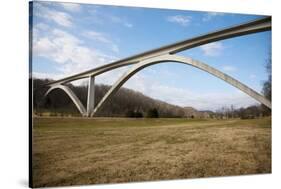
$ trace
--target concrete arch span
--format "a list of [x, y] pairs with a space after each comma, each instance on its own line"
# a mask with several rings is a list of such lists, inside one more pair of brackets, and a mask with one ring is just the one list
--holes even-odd
[[55, 90], [59, 89], [63, 91], [68, 95], [75, 105], [81, 114], [82, 116], [86, 116], [87, 114], [87, 112], [85, 108], [80, 100], [75, 94], [68, 86], [62, 85], [55, 85], [48, 89], [48, 90], [45, 95], [45, 97], [50, 93]]
[[156, 64], [166, 62], [174, 62], [186, 64], [202, 70], [213, 75], [218, 78], [228, 83], [242, 91], [250, 96], [259, 102], [271, 109], [271, 102], [268, 100], [262, 95], [237, 80], [226, 74], [206, 64], [196, 60], [186, 57], [175, 55], [165, 54], [167, 55], [163, 55], [147, 59], [142, 61], [137, 64], [136, 64], [126, 73], [120, 78], [115, 83], [105, 95], [91, 113], [91, 116], [93, 116], [105, 102], [108, 99], [114, 94], [115, 94], [118, 89], [130, 78], [136, 73], [146, 67]]

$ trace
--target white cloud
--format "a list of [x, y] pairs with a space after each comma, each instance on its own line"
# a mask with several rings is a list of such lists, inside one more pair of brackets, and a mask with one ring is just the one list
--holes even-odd
[[167, 21], [174, 23], [176, 23], [182, 26], [186, 26], [191, 22], [191, 18], [190, 16], [176, 15], [174, 16], [169, 16], [167, 19]]
[[116, 44], [111, 40], [103, 33], [92, 31], [84, 31], [82, 35], [90, 39], [100, 42], [104, 43], [110, 46], [111, 50], [117, 53], [118, 51], [119, 53], [119, 49], [117, 44]]
[[33, 54], [36, 56], [40, 56], [49, 59], [54, 62], [59, 64], [57, 67], [57, 71], [61, 72], [61, 76], [68, 76], [72, 74], [81, 72], [110, 62], [114, 60], [115, 58], [111, 56], [105, 54], [95, 49], [86, 47], [83, 42], [74, 36], [64, 31], [57, 29], [53, 29], [48, 32], [48, 35], [44, 36], [40, 36], [34, 39], [33, 44]]
[[106, 24], [116, 24], [125, 27], [129, 28], [133, 28], [134, 27], [133, 23], [132, 23], [127, 19], [129, 18], [113, 15], [114, 14], [105, 13], [100, 10], [98, 6], [94, 6], [94, 9], [88, 10], [88, 13], [92, 16], [87, 17], [86, 19], [92, 22], [94, 22], [101, 25]]
[[215, 12], [209, 12], [207, 13], [203, 16], [202, 21], [206, 22], [212, 20], [214, 17], [219, 16], [223, 16], [224, 14], [225, 13]]
[[237, 68], [233, 66], [227, 65], [226, 65], [222, 67], [223, 71], [229, 72], [233, 72], [237, 71]]
[[126, 27], [131, 28], [133, 27], [133, 24], [127, 21], [127, 19], [121, 17], [110, 15], [106, 15], [105, 18], [107, 17], [108, 19], [117, 24], [120, 24]]
[[48, 8], [46, 5], [48, 5], [48, 3], [36, 3], [35, 5], [34, 12], [35, 16], [37, 16], [43, 18], [47, 20], [52, 21], [61, 26], [67, 27], [71, 27], [73, 25], [72, 21], [72, 17], [68, 14], [64, 12], [63, 12]]
[[35, 28], [39, 30], [45, 30], [49, 29], [49, 26], [47, 24], [43, 23], [39, 23], [32, 28]]
[[111, 43], [111, 42], [108, 38], [107, 39], [103, 33], [92, 31], [86, 31], [82, 34], [87, 37], [95, 40], [98, 41], [105, 43]]
[[59, 25], [67, 27], [71, 27], [72, 25], [71, 17], [70, 15], [63, 12], [55, 11], [49, 11], [51, 12], [47, 12], [49, 13], [45, 15], [47, 16], [43, 16], [47, 19], [49, 19], [53, 21]]
[[209, 56], [216, 56], [220, 55], [222, 51], [224, 48], [221, 42], [212, 42], [214, 43], [210, 43], [205, 45], [200, 46], [200, 49], [203, 51], [204, 55]]
[[77, 3], [60, 3], [61, 6], [65, 9], [72, 12], [77, 12], [81, 11], [81, 6]]
[[46, 31], [50, 30], [49, 29], [49, 26], [47, 24], [43, 23], [38, 23], [35, 25], [33, 25], [32, 30], [32, 37], [33, 41], [37, 40], [40, 35]]
[[62, 77], [58, 74], [47, 73], [41, 72], [32, 72], [32, 76], [33, 78], [44, 79], [52, 79], [54, 80], [59, 79]]

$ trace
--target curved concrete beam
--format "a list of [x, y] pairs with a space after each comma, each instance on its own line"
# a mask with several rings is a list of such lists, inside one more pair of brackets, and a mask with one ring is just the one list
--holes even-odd
[[91, 114], [92, 117], [104, 103], [104, 102], [112, 96], [124, 83], [136, 73], [146, 67], [156, 64], [164, 62], [176, 62], [185, 64], [190, 65], [197, 68], [209, 73], [226, 82], [237, 88], [255, 99], [266, 106], [271, 109], [271, 102], [268, 100], [263, 96], [257, 92], [242, 83], [228, 75], [208, 65], [198, 61], [191, 59], [191, 58], [174, 55], [164, 55], [152, 58], [142, 61], [139, 63], [135, 65], [125, 74], [120, 78], [118, 80], [110, 89], [101, 100], [95, 108]]
[[267, 17], [252, 21], [220, 30], [212, 32], [199, 36], [181, 41], [154, 49], [135, 55], [113, 62], [109, 64], [105, 65], [83, 72], [48, 83], [49, 86], [70, 82], [76, 80], [85, 78], [91, 76], [96, 76], [105, 72], [124, 66], [135, 64], [143, 60], [154, 57], [159, 56], [166, 54], [173, 54], [192, 48], [202, 45], [217, 41], [244, 35], [271, 30], [271, 17]]
[[67, 86], [63, 85], [55, 85], [48, 89], [48, 90], [45, 95], [45, 97], [51, 92], [56, 89], [60, 89], [64, 91], [70, 98], [73, 102], [79, 111], [82, 115], [82, 116], [86, 116], [87, 114], [87, 112], [85, 108], [82, 103], [72, 90]]

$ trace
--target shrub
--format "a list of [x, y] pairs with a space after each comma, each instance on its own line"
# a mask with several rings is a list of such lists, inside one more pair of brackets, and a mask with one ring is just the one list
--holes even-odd
[[126, 117], [135, 118], [142, 118], [143, 117], [143, 113], [142, 112], [129, 110], [129, 111], [126, 112]]
[[155, 108], [151, 109], [149, 109], [147, 113], [147, 117], [150, 118], [158, 118], [159, 116], [158, 110]]

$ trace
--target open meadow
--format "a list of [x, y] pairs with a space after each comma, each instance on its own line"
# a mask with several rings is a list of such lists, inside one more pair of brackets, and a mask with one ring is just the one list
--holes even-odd
[[159, 180], [193, 178], [202, 177], [223, 176], [264, 173], [271, 173], [271, 118], [266, 118], [243, 120], [238, 119], [228, 120], [169, 119], [160, 118], [156, 119], [97, 118], [90, 119], [84, 118], [33, 118], [33, 182], [35, 187], [111, 183]]

